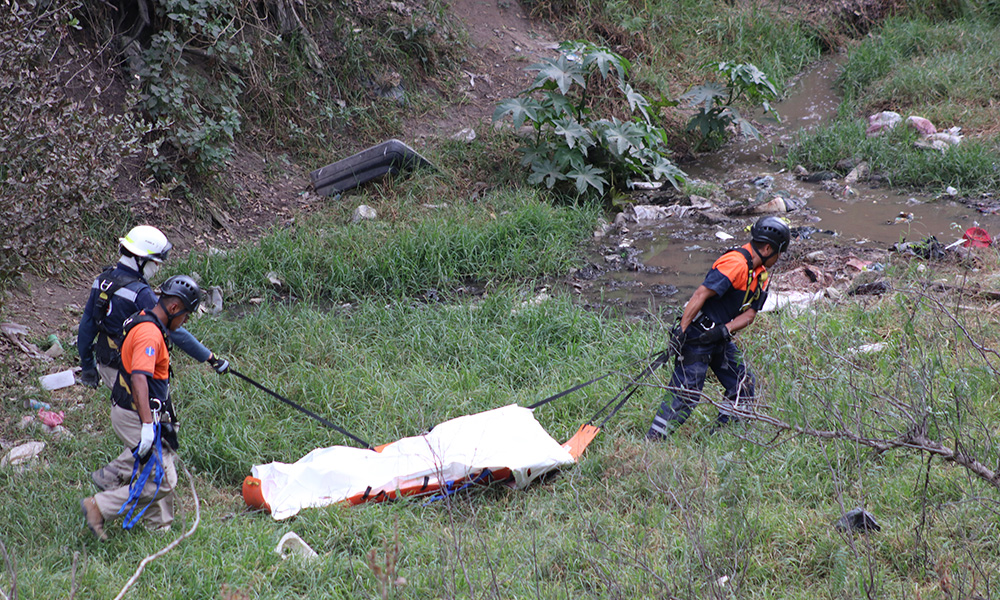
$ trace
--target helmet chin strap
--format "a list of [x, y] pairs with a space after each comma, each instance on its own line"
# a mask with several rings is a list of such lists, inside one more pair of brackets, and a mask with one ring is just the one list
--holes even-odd
[[172, 321], [176, 318], [182, 316], [188, 312], [186, 309], [179, 311], [175, 313], [170, 313], [164, 302], [164, 298], [161, 297], [158, 302], [159, 305], [167, 315], [167, 319], [165, 325], [169, 330]]
[[758, 242], [752, 242], [750, 245], [754, 252], [760, 259], [762, 264], [766, 263], [766, 261], [770, 259], [776, 253], [772, 253], [765, 257], [760, 251], [760, 247]]

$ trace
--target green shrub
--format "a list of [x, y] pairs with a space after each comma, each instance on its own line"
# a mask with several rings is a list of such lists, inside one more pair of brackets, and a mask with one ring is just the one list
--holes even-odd
[[649, 101], [625, 80], [631, 65], [626, 59], [610, 50], [587, 42], [563, 42], [558, 57], [533, 65], [528, 70], [537, 71], [534, 83], [517, 98], [505, 100], [498, 105], [493, 116], [494, 123], [510, 115], [516, 128], [528, 121], [534, 130], [534, 140], [523, 148], [523, 164], [531, 169], [529, 182], [573, 192], [578, 196], [603, 196], [611, 189], [623, 189], [629, 177], [640, 177], [647, 180], [667, 180], [677, 188], [685, 175], [667, 158], [669, 152], [665, 131], [653, 123]]
[[[100, 214], [119, 214], [110, 192], [126, 158], [146, 150], [142, 140], [151, 127], [145, 121], [123, 114], [109, 114], [94, 101], [76, 100], [69, 95], [63, 74], [77, 70], [79, 57], [68, 56], [59, 50], [71, 40], [71, 32], [80, 26], [67, 5], [56, 5], [44, 12], [37, 12], [28, 4], [15, 4], [0, 10], [0, 89], [4, 114], [0, 120], [0, 194], [3, 217], [0, 228], [0, 288], [29, 271], [57, 275], [77, 262], [73, 259], [93, 248], [88, 229], [108, 226], [93, 223]], [[53, 66], [66, 62], [65, 71]], [[106, 235], [102, 229], [94, 237]]]
[[239, 74], [250, 57], [248, 46], [237, 38], [239, 31], [232, 27], [240, 8], [232, 3], [213, 0], [156, 0], [153, 33], [141, 54], [136, 75], [142, 86], [141, 107], [156, 121], [157, 131], [168, 145], [150, 159], [150, 167], [160, 180], [181, 179], [189, 169], [200, 176], [219, 172], [230, 155], [234, 137], [242, 128], [239, 99], [245, 85]]
[[750, 63], [740, 64], [721, 62], [714, 66], [724, 83], [708, 83], [695, 87], [681, 97], [681, 101], [690, 103], [697, 108], [697, 113], [689, 120], [686, 130], [700, 132], [702, 146], [719, 147], [728, 137], [728, 131], [732, 128], [744, 135], [759, 139], [760, 134], [750, 121], [742, 116], [737, 107], [739, 103], [761, 106], [765, 112], [778, 116], [769, 103], [777, 97], [776, 87], [762, 71]]

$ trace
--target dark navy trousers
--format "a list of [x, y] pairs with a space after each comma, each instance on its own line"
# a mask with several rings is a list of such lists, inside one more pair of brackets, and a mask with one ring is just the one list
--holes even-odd
[[[685, 344], [675, 362], [675, 367], [669, 384], [669, 388], [647, 434], [648, 439], [662, 439], [686, 421], [699, 401], [709, 367], [724, 388], [727, 400], [736, 405], [753, 402], [755, 393], [755, 383], [753, 375], [745, 367], [740, 351], [731, 340], [706, 345], [699, 344], [696, 340]], [[720, 411], [718, 423], [723, 424], [736, 418], [724, 411]]]

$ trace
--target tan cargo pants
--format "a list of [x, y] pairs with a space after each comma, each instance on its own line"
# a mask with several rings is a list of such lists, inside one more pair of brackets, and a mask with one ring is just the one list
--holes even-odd
[[[164, 474], [158, 493], [152, 475], [142, 490], [137, 509], [136, 514], [152, 502], [142, 517], [146, 527], [152, 529], [169, 528], [173, 520], [173, 509], [174, 491], [177, 481], [175, 464], [176, 452], [164, 443], [163, 448], [163, 462]], [[112, 425], [116, 434], [126, 447], [109, 465], [133, 464], [132, 449], [139, 444], [141, 436], [141, 422], [137, 413], [114, 405], [111, 412]], [[121, 487], [98, 493], [94, 497], [97, 506], [106, 522], [116, 518], [119, 510], [129, 497], [129, 487], [127, 483]]]
[[96, 364], [99, 375], [102, 382], [109, 390], [113, 390], [115, 382], [118, 376], [118, 370], [117, 368], [102, 364], [98, 361]]

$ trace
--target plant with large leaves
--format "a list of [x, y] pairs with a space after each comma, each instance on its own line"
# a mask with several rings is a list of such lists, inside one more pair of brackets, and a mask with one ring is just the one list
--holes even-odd
[[625, 81], [632, 64], [624, 58], [608, 49], [584, 41], [570, 41], [559, 45], [559, 56], [530, 66], [528, 70], [537, 72], [533, 83], [517, 97], [505, 100], [498, 104], [493, 116], [494, 123], [510, 116], [515, 128], [529, 122], [534, 130], [533, 142], [520, 149], [524, 155], [522, 163], [530, 169], [529, 182], [581, 196], [606, 196], [612, 189], [623, 189], [629, 179], [666, 180], [677, 188], [685, 176], [668, 157], [669, 152], [665, 131], [655, 123], [651, 102]]
[[752, 64], [721, 62], [712, 64], [725, 83], [710, 82], [693, 88], [679, 99], [698, 110], [688, 123], [686, 131], [699, 131], [701, 138], [699, 147], [716, 148], [727, 140], [730, 126], [741, 134], [759, 139], [760, 131], [736, 109], [736, 104], [748, 104], [762, 107], [765, 113], [780, 118], [769, 102], [777, 97], [776, 87], [762, 71]]

